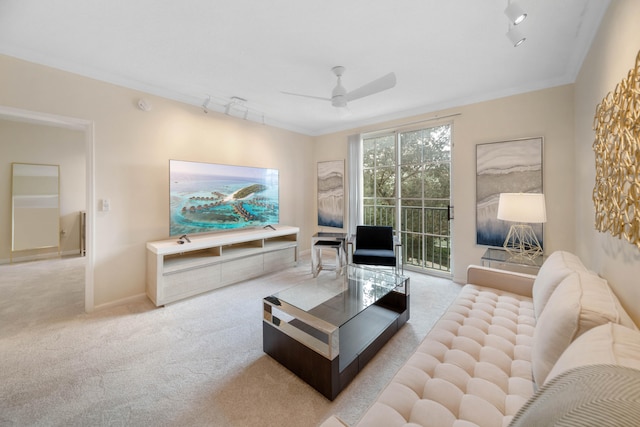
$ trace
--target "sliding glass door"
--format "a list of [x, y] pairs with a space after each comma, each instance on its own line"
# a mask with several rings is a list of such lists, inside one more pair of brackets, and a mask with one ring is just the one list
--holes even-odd
[[365, 225], [391, 225], [403, 243], [403, 257], [406, 267], [450, 272], [451, 236], [450, 229], [451, 209], [451, 124], [446, 124], [415, 130], [363, 137], [363, 189], [362, 208]]

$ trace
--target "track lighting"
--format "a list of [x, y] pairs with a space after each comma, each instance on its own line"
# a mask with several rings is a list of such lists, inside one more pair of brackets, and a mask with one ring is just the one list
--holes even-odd
[[246, 107], [247, 100], [239, 97], [233, 96], [230, 100], [225, 106], [225, 114], [230, 116], [231, 111], [234, 110], [240, 111], [243, 115], [243, 117], [246, 121], [248, 114], [249, 110], [247, 106]]
[[263, 125], [264, 123], [264, 113], [261, 112], [249, 107], [246, 99], [237, 96], [233, 96], [229, 98], [216, 97], [215, 95], [204, 95], [207, 97], [201, 105], [201, 107], [205, 114], [211, 111], [218, 112], [222, 112], [226, 115], [250, 121], [255, 121], [260, 122], [260, 118]]
[[208, 107], [211, 100], [211, 98], [209, 95], [208, 97], [204, 102], [202, 105], [203, 110], [206, 115], [208, 112]]
[[518, 3], [514, 2], [508, 4], [504, 12], [510, 21], [513, 25], [517, 25], [524, 21], [527, 17], [527, 13], [520, 7]]
[[523, 43], [526, 39], [526, 38], [517, 27], [513, 27], [509, 29], [509, 30], [506, 34], [510, 41], [513, 46], [513, 47], [517, 47]]

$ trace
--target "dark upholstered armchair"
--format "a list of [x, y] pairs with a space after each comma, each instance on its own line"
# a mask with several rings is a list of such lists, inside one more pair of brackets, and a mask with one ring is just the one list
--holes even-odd
[[357, 226], [355, 244], [355, 250], [352, 257], [353, 263], [358, 264], [386, 266], [397, 267], [396, 256], [394, 249], [395, 245], [392, 226], [366, 226]]

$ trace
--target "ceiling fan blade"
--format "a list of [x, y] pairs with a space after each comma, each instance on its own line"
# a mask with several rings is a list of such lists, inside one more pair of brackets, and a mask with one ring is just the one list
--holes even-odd
[[283, 91], [280, 92], [284, 94], [290, 95], [308, 98], [322, 100], [327, 101], [331, 101], [331, 98], [321, 97], [309, 95], [295, 93]]
[[346, 96], [347, 101], [350, 101], [365, 97], [382, 91], [392, 88], [396, 85], [396, 78], [395, 73], [392, 72], [388, 74], [361, 87], [347, 93]]

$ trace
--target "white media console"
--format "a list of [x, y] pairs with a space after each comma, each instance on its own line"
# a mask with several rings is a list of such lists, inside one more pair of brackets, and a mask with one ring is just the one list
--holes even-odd
[[155, 305], [159, 306], [270, 272], [296, 265], [298, 260], [298, 227], [282, 226], [275, 226], [275, 230], [269, 229], [248, 229], [214, 234], [189, 236], [190, 242], [179, 244], [177, 238], [147, 243], [147, 279], [146, 292]]

